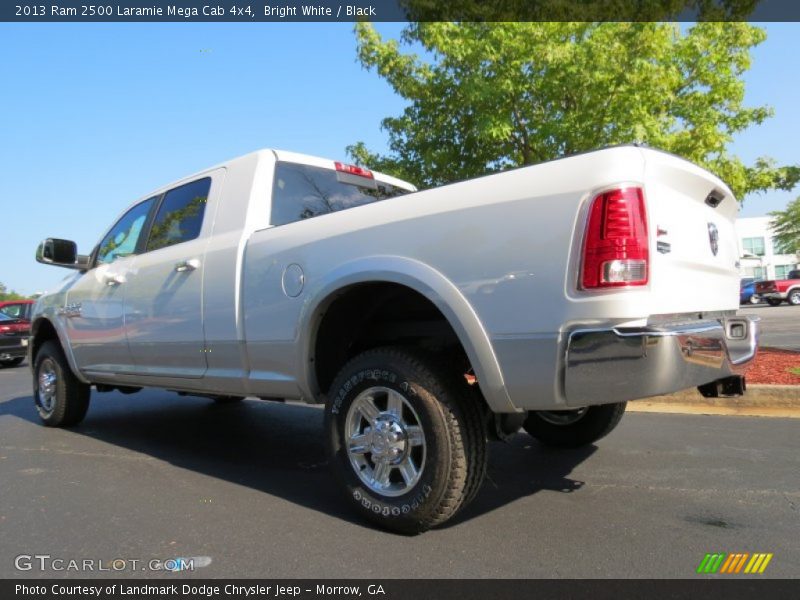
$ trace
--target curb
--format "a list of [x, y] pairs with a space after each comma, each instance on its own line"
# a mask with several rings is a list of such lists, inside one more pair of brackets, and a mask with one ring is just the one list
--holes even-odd
[[744, 396], [729, 398], [705, 398], [694, 388], [667, 395], [653, 397], [628, 403], [627, 410], [633, 412], [658, 412], [662, 413], [727, 415], [777, 417], [792, 418], [800, 418], [800, 386], [770, 385], [755, 384], [749, 385]]

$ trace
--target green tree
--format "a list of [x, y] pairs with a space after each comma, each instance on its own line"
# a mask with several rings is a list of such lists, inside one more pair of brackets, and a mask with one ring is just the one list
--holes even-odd
[[[683, 31], [674, 23], [586, 22], [524, 23], [425, 22], [409, 24], [399, 40], [383, 40], [370, 23], [356, 24], [358, 58], [365, 68], [378, 72], [408, 104], [402, 115], [384, 118], [382, 125], [388, 136], [389, 154], [375, 155], [361, 141], [346, 149], [355, 161], [428, 187], [615, 144], [639, 142], [677, 154], [710, 169], [727, 182], [740, 199], [747, 193], [775, 188], [791, 189], [800, 178], [798, 166], [779, 166], [764, 156], [748, 166], [727, 150], [735, 134], [770, 117], [770, 107], [745, 107], [743, 74], [750, 66], [750, 50], [765, 39], [765, 31], [745, 22], [700, 22]], [[402, 46], [417, 45], [425, 51], [420, 57]]]
[[773, 218], [772, 223], [772, 227], [775, 234], [775, 239], [778, 243], [779, 248], [777, 250], [787, 254], [794, 253], [800, 254], [800, 196], [787, 205], [786, 209], [782, 211], [774, 211], [769, 214]]
[[26, 297], [13, 291], [8, 289], [4, 283], [0, 282], [0, 301], [17, 300], [22, 299], [26, 299]]

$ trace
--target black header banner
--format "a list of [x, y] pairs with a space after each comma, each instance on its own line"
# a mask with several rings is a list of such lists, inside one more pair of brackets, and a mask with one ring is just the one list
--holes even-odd
[[216, 2], [189, 0], [166, 1], [154, 0], [95, 0], [56, 0], [27, 2], [18, 0], [0, 6], [0, 21], [11, 22], [352, 22], [360, 20], [380, 22], [427, 21], [493, 21], [497, 22], [534, 21], [750, 21], [793, 22], [800, 21], [800, 2], [793, 0], [220, 0]]

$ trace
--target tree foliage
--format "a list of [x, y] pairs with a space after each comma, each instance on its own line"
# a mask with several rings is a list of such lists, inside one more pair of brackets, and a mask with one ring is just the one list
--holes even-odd
[[[735, 134], [770, 117], [770, 107], [745, 107], [743, 74], [750, 66], [750, 50], [765, 39], [764, 30], [744, 22], [700, 22], [683, 31], [675, 23], [587, 22], [525, 23], [426, 22], [409, 24], [399, 40], [383, 40], [370, 23], [356, 24], [358, 58], [365, 68], [373, 70], [409, 103], [401, 115], [384, 118], [381, 126], [388, 134], [389, 154], [375, 155], [361, 141], [347, 148], [354, 160], [427, 187], [611, 145], [639, 142], [677, 154], [710, 169], [728, 183], [740, 199], [747, 193], [775, 188], [791, 189], [800, 177], [798, 166], [779, 166], [764, 156], [748, 166], [727, 150]], [[425, 51], [420, 56], [403, 48], [414, 45]]]
[[787, 205], [786, 210], [770, 212], [770, 216], [773, 217], [772, 224], [772, 228], [781, 253], [789, 254], [794, 253], [800, 255], [800, 196]]
[[0, 282], [0, 301], [6, 301], [15, 300], [26, 299], [27, 297], [17, 293], [13, 290], [9, 290], [4, 283]]

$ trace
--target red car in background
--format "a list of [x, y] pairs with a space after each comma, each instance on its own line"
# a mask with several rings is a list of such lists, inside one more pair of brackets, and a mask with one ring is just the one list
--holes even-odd
[[33, 304], [31, 300], [0, 301], [0, 367], [16, 366], [24, 360], [27, 353], [30, 330], [30, 317]]
[[791, 305], [800, 305], [800, 270], [793, 270], [788, 273], [787, 279], [761, 281], [756, 283], [755, 292], [772, 306], [779, 306], [784, 300]]
[[18, 319], [22, 321], [26, 321], [30, 325], [30, 318], [34, 300], [9, 300], [7, 301], [0, 301], [0, 313], [14, 319]]

